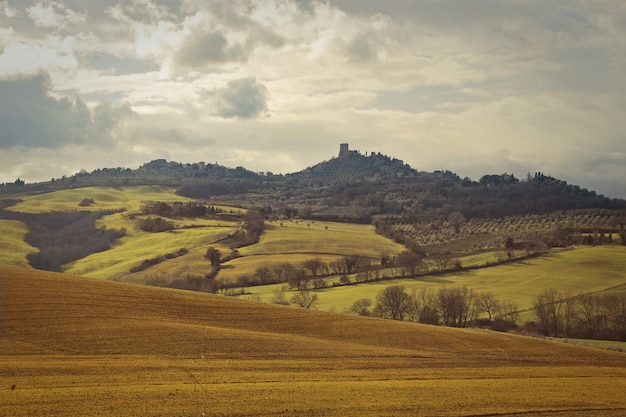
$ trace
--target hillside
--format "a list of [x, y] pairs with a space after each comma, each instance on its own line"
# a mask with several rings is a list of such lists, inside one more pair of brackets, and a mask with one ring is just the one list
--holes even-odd
[[347, 150], [347, 146], [338, 156], [295, 173], [276, 175], [270, 172], [256, 173], [242, 167], [228, 168], [218, 164], [169, 162], [162, 159], [151, 161], [134, 170], [118, 168], [103, 168], [37, 184], [25, 184], [21, 181], [0, 185], [0, 208], [14, 204], [23, 195], [84, 187], [174, 186], [181, 197], [210, 200], [214, 204], [249, 207], [263, 207], [274, 214], [289, 216], [296, 214], [311, 218], [371, 223], [373, 219], [384, 217], [403, 222], [430, 222], [457, 212], [467, 219], [500, 217], [551, 213], [556, 211], [591, 209], [626, 210], [626, 200], [607, 198], [593, 191], [538, 172], [521, 181], [512, 174], [487, 173], [479, 179], [462, 178], [450, 171], [423, 172], [410, 167], [401, 160], [374, 152], [364, 155], [357, 151]]
[[452, 416], [502, 414], [583, 416], [594, 412], [607, 416], [621, 416], [626, 410], [622, 395], [626, 376], [625, 354], [506, 334], [471, 330], [451, 329], [289, 308], [210, 295], [88, 279], [48, 272], [6, 267], [0, 268], [1, 338], [2, 405], [1, 415], [147, 415], [305, 415], [347, 416], [368, 415], [447, 415]]

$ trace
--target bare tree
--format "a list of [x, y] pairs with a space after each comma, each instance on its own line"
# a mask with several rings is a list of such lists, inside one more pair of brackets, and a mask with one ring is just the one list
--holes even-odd
[[285, 291], [286, 293], [286, 286], [284, 285], [274, 290], [271, 301], [272, 303], [282, 305], [289, 305], [289, 301], [286, 298]]
[[313, 289], [314, 287], [317, 291], [318, 290], [322, 288], [326, 288], [328, 285], [324, 279], [325, 278], [315, 278], [313, 281]]
[[217, 249], [213, 247], [209, 247], [206, 252], [204, 256], [205, 258], [209, 260], [211, 264], [214, 268], [220, 266], [221, 256], [221, 252]]
[[349, 312], [358, 314], [362, 316], [370, 316], [371, 314], [369, 309], [372, 304], [372, 300], [369, 298], [361, 298], [353, 303], [349, 310]]
[[298, 291], [291, 297], [290, 302], [300, 307], [309, 309], [315, 307], [319, 302], [319, 298], [317, 294], [314, 294], [309, 291]]
[[318, 275], [318, 272], [322, 270], [325, 265], [325, 263], [319, 258], [313, 258], [303, 262], [302, 267], [303, 265], [303, 268], [307, 269], [312, 273], [310, 274], [314, 276]]
[[437, 271], [441, 272], [446, 271], [451, 269], [451, 255], [448, 253], [438, 253], [431, 255], [434, 259], [437, 270]]
[[438, 325], [440, 320], [436, 297], [432, 289], [422, 288], [416, 295], [417, 299], [418, 313], [418, 320], [420, 323]]
[[260, 283], [265, 284], [269, 283], [271, 282], [272, 274], [270, 268], [266, 266], [261, 266], [257, 268], [256, 269], [254, 275]]
[[460, 228], [467, 222], [465, 217], [462, 213], [458, 211], [453, 211], [455, 212], [451, 212], [448, 216], [448, 222], [454, 229], [456, 234], [460, 233]]
[[282, 282], [287, 281], [290, 276], [294, 273], [295, 269], [295, 268], [292, 264], [288, 263], [282, 263], [278, 265], [277, 265], [273, 268], [279, 282]]
[[307, 276], [306, 271], [302, 268], [295, 268], [291, 275], [286, 278], [290, 288], [300, 290], [298, 291], [310, 289], [312, 283], [311, 281], [311, 277]]
[[562, 301], [557, 290], [551, 288], [545, 290], [534, 299], [533, 304], [533, 309], [539, 321], [543, 334], [547, 336], [559, 336], [562, 325], [562, 319], [561, 315], [562, 305]]
[[519, 308], [517, 304], [513, 302], [505, 301], [501, 303], [500, 309], [500, 313], [497, 317], [502, 319], [508, 322], [512, 327], [516, 327], [519, 319]]
[[418, 254], [408, 251], [404, 251], [397, 255], [396, 261], [396, 265], [401, 268], [404, 276], [413, 276], [423, 268], [423, 263], [422, 256]]
[[488, 292], [486, 293], [482, 293], [477, 296], [476, 299], [477, 306], [480, 311], [488, 315], [488, 322], [491, 322], [493, 316], [499, 312], [500, 308], [500, 303], [492, 292]]
[[444, 325], [454, 327], [466, 327], [468, 322], [474, 318], [476, 307], [473, 290], [464, 287], [446, 288], [440, 288], [438, 295], [438, 305]]
[[411, 304], [411, 300], [409, 295], [405, 290], [404, 286], [396, 285], [387, 287], [378, 293], [376, 300], [377, 300], [377, 308], [382, 314], [390, 317], [395, 320], [403, 320]]

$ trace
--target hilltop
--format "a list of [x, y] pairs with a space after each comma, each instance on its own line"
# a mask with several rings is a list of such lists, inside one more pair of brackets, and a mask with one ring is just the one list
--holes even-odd
[[49, 416], [72, 415], [255, 415], [276, 416], [447, 415], [452, 416], [509, 414], [582, 416], [593, 412], [608, 416], [622, 415], [626, 408], [621, 400], [626, 369], [623, 354], [533, 338], [476, 330], [454, 329], [305, 310], [252, 302], [213, 295], [147, 287], [11, 267], [0, 267], [0, 299], [2, 400], [0, 415], [34, 415], [44, 410]]
[[364, 154], [350, 149], [343, 143], [338, 156], [295, 173], [276, 175], [270, 172], [255, 173], [242, 167], [228, 168], [218, 164], [169, 162], [163, 159], [151, 161], [134, 170], [118, 168], [103, 168], [37, 184], [25, 184], [18, 179], [14, 184], [4, 184], [0, 189], [0, 193], [5, 195], [2, 206], [11, 205], [11, 199], [22, 194], [92, 186], [114, 186], [160, 185], [175, 187], [181, 197], [209, 200], [214, 203], [253, 208], [263, 207], [276, 213], [297, 213], [306, 217], [371, 223], [373, 219], [383, 217], [402, 222], [432, 221], [455, 212], [461, 213], [465, 219], [551, 213], [556, 211], [589, 209], [626, 210], [626, 200], [607, 198], [595, 192], [537, 172], [521, 180], [510, 174], [487, 173], [477, 181], [469, 178], [462, 178], [448, 170], [429, 172], [418, 171], [400, 160], [374, 152]]

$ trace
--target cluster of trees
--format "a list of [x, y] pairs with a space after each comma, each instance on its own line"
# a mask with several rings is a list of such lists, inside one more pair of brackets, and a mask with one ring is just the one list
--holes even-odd
[[[328, 285], [323, 278], [330, 275], [340, 275], [347, 278], [348, 274], [357, 274], [357, 277], [374, 277], [378, 267], [374, 265], [371, 258], [358, 255], [348, 255], [327, 263], [318, 258], [312, 258], [299, 264], [285, 262], [272, 266], [261, 266], [257, 268], [252, 276], [245, 275], [239, 276], [235, 282], [223, 285], [227, 287], [240, 287], [245, 288], [250, 286], [280, 283], [287, 283], [290, 289], [295, 289], [301, 291], [324, 288]], [[209, 248], [205, 256], [214, 266], [219, 256], [214, 248]]]
[[[419, 291], [407, 292], [404, 286], [394, 285], [385, 288], [378, 293], [375, 300], [364, 298], [358, 300], [350, 307], [349, 312], [361, 315], [417, 322], [426, 324], [459, 327], [479, 326], [501, 331], [510, 330], [518, 326], [520, 311], [515, 303], [500, 300], [490, 292], [476, 292], [466, 287], [445, 287], [435, 290], [423, 288]], [[626, 341], [626, 292], [618, 292], [603, 294], [583, 294], [574, 296], [569, 293], [561, 293], [554, 289], [546, 289], [534, 299], [532, 310], [538, 321], [525, 324], [527, 330], [534, 331], [546, 336]]]
[[287, 286], [284, 286], [276, 289], [273, 293], [271, 300], [272, 303], [282, 305], [294, 305], [303, 308], [308, 308], [306, 309], [315, 308], [319, 303], [319, 295], [307, 290], [294, 292], [292, 296], [287, 300]]
[[152, 214], [160, 216], [194, 217], [203, 217], [207, 216], [211, 217], [223, 212], [223, 210], [212, 205], [205, 204], [201, 202], [175, 202], [171, 204], [164, 202], [152, 202], [144, 204], [142, 208], [142, 214]]
[[508, 330], [517, 326], [519, 317], [517, 304], [498, 300], [491, 292], [479, 293], [465, 287], [445, 287], [435, 291], [431, 289], [424, 289], [408, 293], [403, 285], [393, 285], [385, 288], [377, 294], [375, 302], [369, 298], [359, 299], [350, 307], [349, 311], [360, 315], [410, 321], [427, 324], [455, 327], [467, 327], [471, 325], [489, 326], [497, 330]]
[[143, 231], [151, 233], [155, 233], [166, 232], [173, 230], [175, 228], [175, 224], [172, 222], [164, 219], [160, 217], [153, 217], [151, 216], [144, 219], [139, 220], [139, 228]]
[[533, 310], [537, 318], [536, 326], [538, 331], [547, 336], [626, 341], [626, 292], [619, 292], [603, 294], [583, 294], [574, 296], [570, 293], [562, 293], [554, 289], [546, 289], [536, 297], [533, 303]]
[[147, 284], [154, 286], [171, 288], [185, 290], [202, 292], [217, 293], [221, 288], [219, 281], [215, 279], [215, 277], [210, 274], [203, 276], [188, 275], [183, 277], [179, 277], [170, 281], [164, 278], [154, 278], [148, 279]]

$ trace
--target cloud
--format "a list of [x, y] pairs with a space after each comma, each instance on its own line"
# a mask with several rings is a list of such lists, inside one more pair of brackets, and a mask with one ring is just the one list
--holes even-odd
[[82, 162], [97, 142], [112, 145], [93, 164], [111, 166], [140, 164], [160, 156], [185, 162], [204, 159], [276, 172], [293, 172], [336, 154], [336, 144], [348, 141], [355, 150], [378, 151], [399, 158], [421, 170], [449, 169], [476, 179], [487, 173], [515, 172], [521, 178], [534, 169], [612, 195], [626, 197], [624, 159], [623, 115], [626, 111], [626, 5], [625, 1], [542, 0], [331, 0], [134, 0], [110, 2], [71, 0], [0, 0], [0, 174], [15, 178], [17, 164], [25, 168], [54, 150], [64, 161], [62, 175], [85, 167]]
[[247, 56], [247, 52], [243, 46], [237, 44], [231, 45], [225, 37], [219, 32], [196, 32], [185, 38], [180, 48], [176, 53], [174, 57], [175, 62], [180, 66], [185, 67], [201, 67], [206, 65], [234, 61], [245, 61]]
[[0, 124], [3, 128], [0, 134], [0, 147], [7, 148], [15, 146], [52, 148], [71, 143], [102, 143], [108, 138], [108, 134], [122, 118], [129, 115], [132, 111], [127, 105], [96, 104], [93, 114], [82, 100], [77, 96], [73, 98], [64, 97], [57, 99], [51, 95], [52, 83], [49, 75], [44, 72], [34, 75], [24, 75], [0, 80]]
[[215, 89], [211, 91], [204, 91], [203, 95], [208, 99], [214, 113], [223, 118], [232, 118], [249, 119], [264, 115], [268, 111], [267, 102], [268, 90], [262, 83], [258, 83], [254, 78], [243, 78], [230, 81], [225, 87]]
[[45, 2], [39, 2], [35, 5], [27, 8], [26, 13], [35, 24], [36, 26], [44, 28], [59, 28], [84, 23], [86, 20], [86, 16], [80, 13], [78, 13], [56, 1], [47, 1]]

